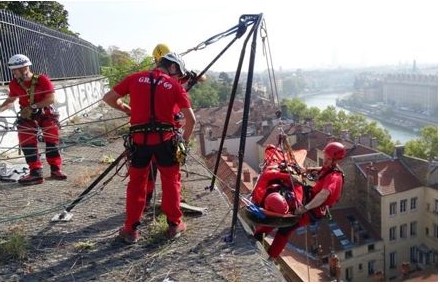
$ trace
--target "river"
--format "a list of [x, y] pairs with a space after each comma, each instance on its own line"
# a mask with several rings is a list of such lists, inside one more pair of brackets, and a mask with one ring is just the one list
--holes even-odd
[[[336, 106], [336, 101], [338, 98], [342, 98], [351, 94], [351, 92], [347, 93], [338, 93], [322, 94], [305, 97], [300, 99], [309, 107], [316, 107], [322, 110], [326, 109], [329, 106], [334, 106], [338, 111], [342, 110], [350, 114], [350, 111]], [[393, 141], [400, 141], [401, 143], [405, 143], [409, 141], [418, 137], [418, 135], [412, 131], [389, 125], [384, 126], [381, 122], [375, 119], [367, 117], [367, 119], [372, 121], [376, 121], [378, 126], [385, 129], [389, 132], [391, 136]]]

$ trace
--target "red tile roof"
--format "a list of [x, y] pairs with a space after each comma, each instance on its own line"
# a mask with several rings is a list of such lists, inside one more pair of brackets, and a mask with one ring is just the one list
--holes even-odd
[[[374, 186], [376, 186], [376, 190], [382, 195], [388, 195], [393, 194], [398, 192], [402, 192], [422, 186], [422, 185], [419, 181], [410, 171], [405, 168], [399, 160], [388, 160], [373, 163], [372, 165], [377, 173], [377, 178], [374, 182]], [[358, 164], [358, 166], [362, 172], [366, 179], [367, 177], [367, 173], [370, 166], [370, 162], [366, 163]], [[373, 174], [372, 172], [369, 173]]]
[[307, 157], [315, 162], [317, 160], [318, 150], [322, 151], [329, 141], [336, 141], [340, 142], [344, 145], [347, 150], [347, 156], [352, 156], [363, 155], [367, 154], [378, 153], [378, 151], [367, 147], [363, 145], [340, 139], [340, 138], [329, 135], [321, 131], [317, 130], [312, 130], [303, 134], [298, 134], [297, 143], [292, 146], [293, 149], [308, 149], [308, 153]]

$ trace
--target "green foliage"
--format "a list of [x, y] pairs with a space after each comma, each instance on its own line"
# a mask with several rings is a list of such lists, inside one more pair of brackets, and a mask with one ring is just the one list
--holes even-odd
[[57, 2], [53, 1], [0, 1], [0, 9], [8, 10], [17, 15], [25, 18], [32, 21], [37, 22], [47, 27], [72, 35], [78, 36], [79, 35], [69, 30], [68, 17], [68, 12], [65, 10], [63, 5]]
[[205, 82], [197, 84], [190, 90], [190, 95], [193, 109], [200, 108], [206, 108], [211, 107], [218, 106], [219, 102], [219, 93], [217, 88], [218, 84], [214, 81], [207, 79]]
[[113, 50], [113, 51], [110, 56], [111, 56], [111, 58], [113, 66], [121, 66], [134, 65], [134, 60], [133, 60], [128, 52], [117, 50]]
[[227, 85], [231, 85], [233, 81], [226, 72], [220, 72], [219, 76], [219, 80], [222, 84]]
[[292, 116], [295, 121], [301, 121], [308, 117], [307, 115], [312, 113], [308, 113], [306, 112], [307, 108], [307, 105], [299, 99], [297, 98], [293, 98], [295, 99], [283, 99], [281, 103], [282, 105], [286, 105], [288, 111]]
[[12, 259], [15, 260], [22, 260], [26, 258], [28, 250], [28, 245], [29, 247], [28, 241], [20, 229], [14, 229], [4, 238], [0, 238], [0, 261], [5, 262]]
[[387, 154], [392, 154], [394, 149], [394, 144], [388, 131], [382, 128], [378, 127], [376, 122], [368, 122], [365, 116], [358, 114], [348, 114], [343, 111], [338, 112], [334, 106], [328, 106], [325, 110], [321, 111], [315, 107], [310, 108], [298, 98], [292, 99], [284, 99], [281, 103], [286, 105], [289, 112], [295, 121], [302, 122], [306, 119], [313, 119], [315, 123], [315, 128], [322, 130], [328, 123], [332, 123], [333, 131], [334, 135], [340, 135], [341, 131], [345, 130], [349, 132], [352, 139], [366, 135], [376, 138], [378, 143], [378, 150]]
[[168, 227], [168, 223], [167, 222], [166, 217], [164, 214], [160, 213], [160, 214], [156, 216], [156, 218], [152, 220], [153, 221], [147, 224], [148, 234], [145, 235], [145, 243], [148, 244], [153, 244], [162, 242], [167, 240], [165, 236], [164, 231], [166, 231]]
[[99, 45], [97, 48], [97, 49], [99, 56], [99, 62], [101, 67], [106, 67], [111, 66], [111, 56], [108, 54], [107, 53], [103, 47]]
[[153, 60], [151, 56], [147, 56], [145, 50], [141, 49], [135, 49], [130, 52], [122, 51], [117, 47], [113, 46], [109, 47], [107, 51], [100, 46], [98, 46], [98, 51], [100, 55], [101, 71], [104, 76], [108, 77], [109, 81], [110, 87], [112, 87], [119, 82], [125, 77], [130, 74], [144, 70], [151, 69], [154, 65]]
[[405, 145], [405, 155], [416, 157], [427, 160], [438, 160], [438, 128], [435, 126], [427, 126], [421, 129], [421, 137], [414, 140], [408, 141]]
[[96, 245], [97, 244], [89, 240], [85, 240], [87, 241], [82, 241], [78, 242], [73, 245], [74, 249], [81, 252], [82, 251], [86, 251], [93, 250], [95, 247]]

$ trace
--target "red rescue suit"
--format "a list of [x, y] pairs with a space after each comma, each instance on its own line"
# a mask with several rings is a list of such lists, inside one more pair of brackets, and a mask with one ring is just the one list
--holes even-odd
[[[131, 134], [134, 145], [129, 172], [130, 180], [127, 187], [126, 210], [125, 230], [134, 230], [139, 223], [146, 204], [147, 180], [150, 170], [150, 162], [155, 163], [160, 173], [162, 188], [162, 199], [161, 208], [167, 217], [168, 224], [178, 225], [181, 221], [182, 213], [180, 207], [181, 182], [180, 167], [175, 158], [175, 146], [174, 139], [177, 132], [165, 129], [160, 131], [151, 131], [135, 132]], [[153, 120], [163, 125], [168, 125], [174, 128], [174, 115], [176, 109], [187, 108], [191, 107], [189, 96], [180, 84], [173, 78], [158, 69], [140, 72], [128, 76], [112, 89], [121, 97], [130, 94], [131, 115], [130, 120], [132, 127], [152, 124]]]
[[[319, 192], [323, 189], [329, 190], [330, 194], [322, 205], [302, 215], [299, 221], [295, 226], [289, 227], [279, 228], [276, 233], [272, 243], [268, 249], [268, 253], [270, 257], [274, 258], [278, 257], [286, 245], [291, 234], [296, 228], [310, 224], [311, 220], [316, 220], [325, 217], [327, 208], [332, 206], [340, 199], [343, 185], [343, 174], [339, 171], [334, 171], [331, 169], [322, 169], [320, 175], [321, 176], [311, 190], [311, 197], [309, 201]], [[273, 229], [272, 227], [265, 227], [261, 226], [256, 229], [254, 234], [269, 234]]]
[[[62, 160], [58, 149], [59, 139], [59, 130], [58, 115], [52, 106], [39, 109], [34, 109], [31, 117], [26, 118], [20, 117], [18, 121], [18, 134], [19, 144], [24, 153], [26, 161], [31, 171], [40, 169], [43, 167], [39, 157], [37, 145], [37, 131], [40, 126], [46, 145], [46, 158], [52, 170], [56, 169], [61, 170]], [[18, 97], [21, 110], [26, 108], [33, 104], [43, 101], [47, 95], [54, 93], [54, 87], [49, 78], [45, 75], [40, 75], [31, 81], [22, 81], [21, 85], [15, 77], [9, 84], [9, 97]], [[31, 102], [30, 96], [26, 91], [31, 89], [34, 89], [33, 96], [33, 102]]]

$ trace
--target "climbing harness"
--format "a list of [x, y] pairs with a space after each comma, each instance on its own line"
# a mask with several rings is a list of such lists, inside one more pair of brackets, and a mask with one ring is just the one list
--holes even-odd
[[[342, 170], [339, 166], [336, 165], [331, 168], [324, 171], [316, 171], [315, 173], [309, 174], [306, 176], [308, 180], [315, 182], [319, 180], [324, 179], [328, 175], [334, 173], [339, 173], [342, 178], [342, 189], [345, 180], [345, 176]], [[332, 217], [329, 206], [321, 206], [308, 211], [308, 213], [311, 218], [312, 222], [317, 221], [326, 217], [328, 220], [332, 220]], [[304, 205], [311, 201], [314, 197], [312, 193], [312, 185], [305, 183], [302, 185], [304, 193]], [[342, 191], [341, 194], [342, 197]]]
[[[293, 153], [286, 154], [280, 146], [284, 146], [280, 138], [278, 147], [273, 145], [267, 145], [265, 150], [264, 163], [262, 167], [262, 171], [259, 176], [251, 194], [251, 203], [241, 209], [250, 220], [255, 224], [276, 227], [285, 227], [294, 225], [299, 220], [299, 216], [293, 214], [296, 208], [302, 204], [303, 195], [302, 188], [302, 177], [293, 169], [301, 167], [297, 164]], [[284, 214], [273, 212], [264, 207], [266, 197], [272, 192], [278, 192], [287, 200], [289, 207], [288, 213]]]
[[31, 106], [34, 104], [35, 90], [35, 88], [39, 78], [39, 75], [35, 74], [33, 74], [31, 80], [31, 84], [29, 88], [25, 86], [24, 82], [22, 79], [18, 79], [17, 82], [26, 93], [28, 97], [29, 106], [21, 109], [20, 113], [20, 117], [24, 119], [31, 119], [33, 115], [35, 115], [39, 110], [35, 108], [34, 110]]

